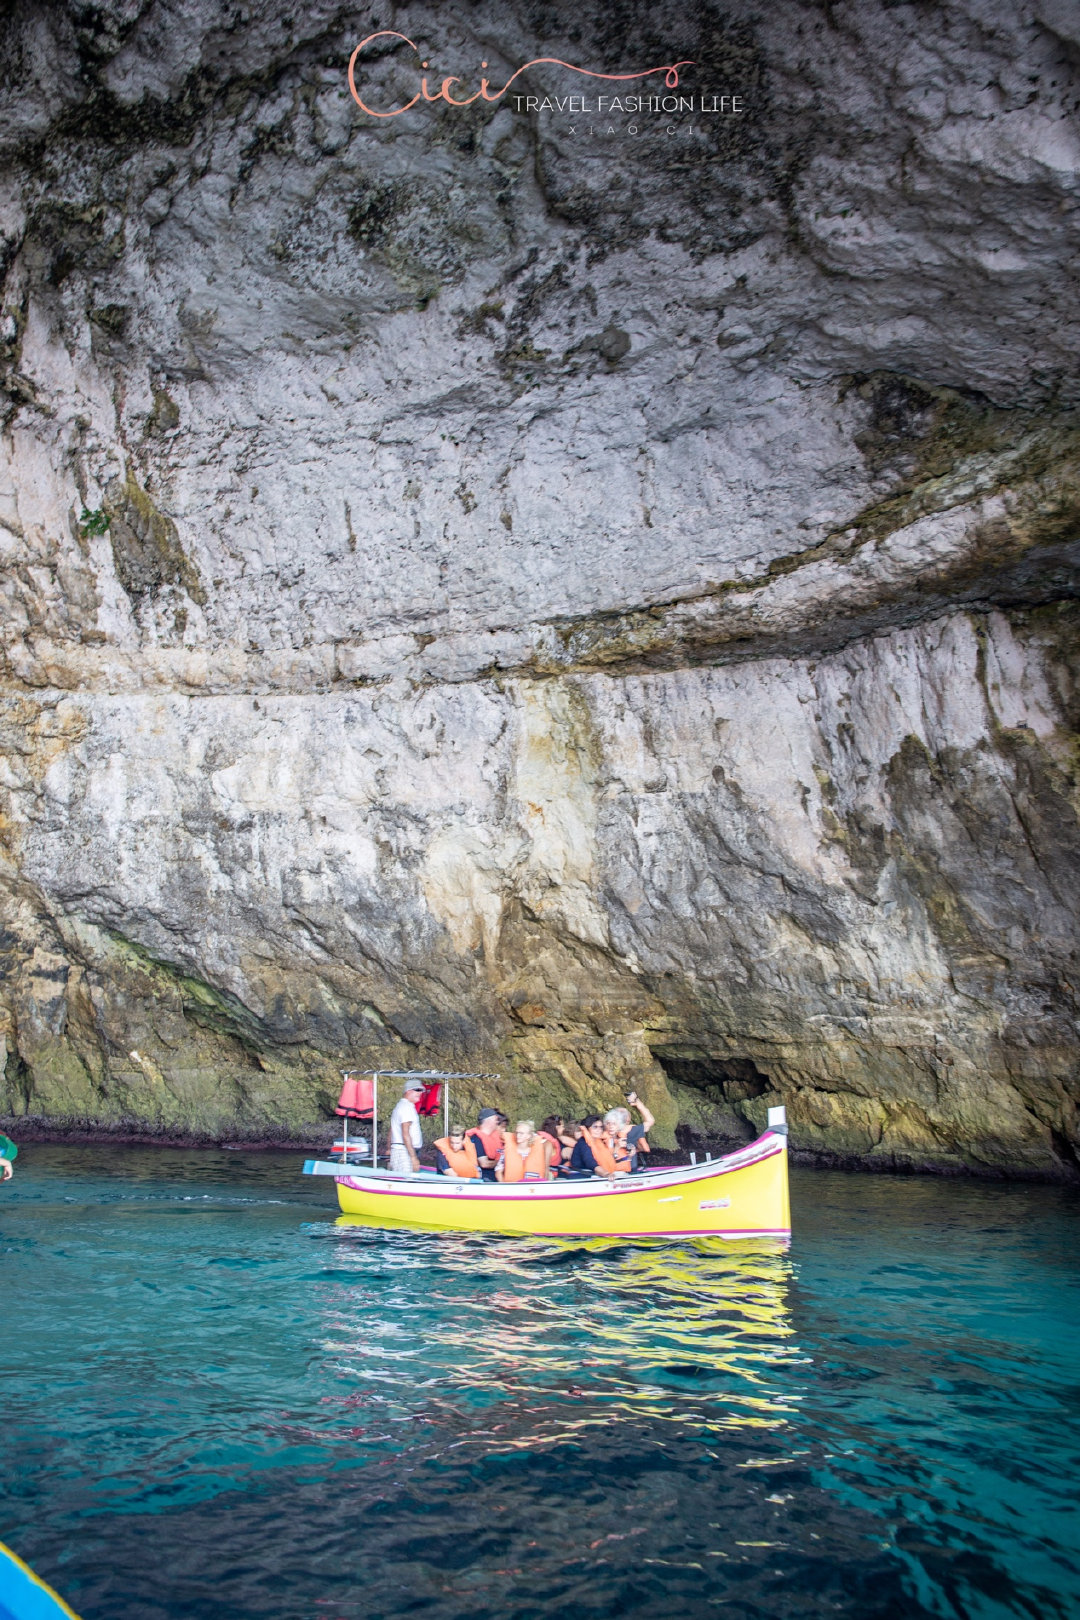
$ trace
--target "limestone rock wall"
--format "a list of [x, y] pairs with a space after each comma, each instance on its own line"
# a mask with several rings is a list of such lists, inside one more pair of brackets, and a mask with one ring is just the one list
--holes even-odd
[[[343, 67], [362, 34], [335, 8], [124, 1], [91, 7], [23, 5], [5, 21], [9, 80], [0, 95], [2, 297], [0, 1015], [6, 1062], [0, 1111], [36, 1121], [193, 1134], [304, 1136], [327, 1114], [340, 1064], [498, 1067], [507, 1108], [583, 1110], [635, 1085], [658, 1113], [661, 1139], [739, 1140], [782, 1098], [796, 1148], [853, 1162], [1076, 1173], [1077, 561], [1080, 485], [1075, 258], [1080, 185], [1080, 37], [1068, 7], [971, 1], [938, 14], [907, 6], [641, 7], [397, 7], [389, 22], [442, 71], [500, 83], [525, 60], [552, 55], [614, 73], [686, 57], [685, 90], [743, 95], [738, 117], [594, 121], [500, 103], [367, 120], [348, 96]], [[414, 93], [417, 58], [384, 40], [362, 79], [381, 106]], [[578, 91], [548, 65], [521, 81], [537, 97]]]

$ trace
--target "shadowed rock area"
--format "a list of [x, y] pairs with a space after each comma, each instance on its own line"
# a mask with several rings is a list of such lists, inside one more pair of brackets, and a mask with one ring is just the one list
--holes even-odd
[[[567, 96], [671, 95], [661, 76], [615, 86], [535, 64], [502, 99], [368, 118], [350, 97], [344, 68], [373, 21], [329, 4], [25, 3], [0, 21], [7, 72], [0, 94], [0, 1042], [0, 1115], [32, 1130], [295, 1140], [325, 1135], [341, 1066], [499, 1068], [506, 1110], [583, 1112], [635, 1087], [654, 1108], [659, 1146], [737, 1143], [783, 1100], [796, 1152], [839, 1163], [1060, 1177], [1077, 1175], [1078, 691], [1080, 24], [1061, 0], [918, 5], [400, 5], [356, 66], [367, 105], [386, 110], [454, 74], [460, 99], [544, 56], [615, 74], [683, 61], [679, 89], [700, 111], [572, 113]], [[702, 99], [736, 96], [742, 112], [701, 112]]]

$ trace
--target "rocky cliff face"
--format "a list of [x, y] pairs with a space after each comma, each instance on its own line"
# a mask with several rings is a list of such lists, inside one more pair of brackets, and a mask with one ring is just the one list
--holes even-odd
[[[3, 616], [1, 1111], [50, 1123], [213, 1135], [302, 1135], [327, 1114], [341, 1065], [499, 1067], [507, 1107], [580, 1110], [636, 1085], [662, 1121], [711, 1141], [742, 1139], [783, 1099], [796, 1148], [871, 1163], [1075, 1174], [1077, 1127], [1077, 559], [1080, 495], [1075, 266], [1080, 195], [1080, 26], [1061, 0], [1033, 4], [692, 6], [396, 6], [370, 21], [334, 6], [129, 0], [53, 7], [27, 3], [8, 18], [0, 112], [4, 427], [0, 471]], [[539, 104], [424, 102], [395, 120], [365, 117], [344, 82], [350, 50], [379, 25], [413, 40], [378, 39], [357, 64], [367, 104], [386, 109], [453, 74], [460, 97], [540, 56], [617, 74], [688, 58], [680, 94], [742, 97], [742, 113], [574, 114], [555, 98], [600, 92], [558, 65], [532, 66], [515, 87]]]

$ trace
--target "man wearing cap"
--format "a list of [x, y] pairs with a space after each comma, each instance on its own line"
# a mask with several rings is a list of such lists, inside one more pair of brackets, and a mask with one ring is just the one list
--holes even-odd
[[477, 1129], [470, 1133], [470, 1138], [475, 1148], [482, 1179], [489, 1181], [495, 1181], [495, 1167], [504, 1145], [504, 1139], [500, 1124], [501, 1115], [494, 1108], [484, 1108], [479, 1111]]
[[389, 1168], [391, 1172], [405, 1173], [420, 1171], [418, 1152], [424, 1142], [416, 1105], [425, 1088], [423, 1081], [407, 1077], [403, 1086], [403, 1094], [397, 1103], [391, 1115], [389, 1139]]

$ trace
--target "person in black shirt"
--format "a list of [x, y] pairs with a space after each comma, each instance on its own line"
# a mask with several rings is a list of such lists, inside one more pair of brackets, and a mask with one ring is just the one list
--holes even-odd
[[575, 1143], [570, 1159], [569, 1172], [570, 1176], [592, 1176], [599, 1168], [590, 1145], [590, 1136], [593, 1132], [594, 1127], [603, 1127], [599, 1115], [587, 1116], [582, 1122], [583, 1130]]
[[503, 1117], [494, 1108], [484, 1108], [479, 1112], [477, 1128], [468, 1134], [476, 1150], [482, 1180], [495, 1182], [495, 1165], [503, 1147], [503, 1131], [500, 1127], [500, 1121]]
[[585, 1174], [611, 1176], [630, 1172], [629, 1154], [614, 1145], [606, 1130], [604, 1121], [596, 1114], [583, 1119], [583, 1134], [576, 1143], [571, 1157], [570, 1172], [571, 1176]]

